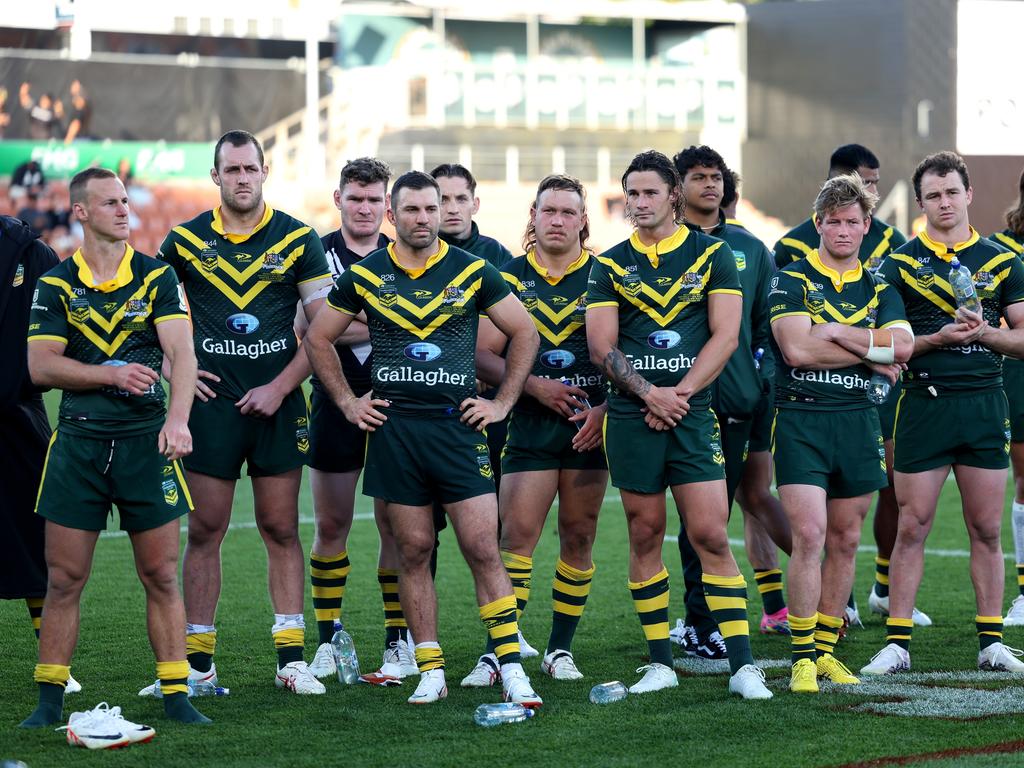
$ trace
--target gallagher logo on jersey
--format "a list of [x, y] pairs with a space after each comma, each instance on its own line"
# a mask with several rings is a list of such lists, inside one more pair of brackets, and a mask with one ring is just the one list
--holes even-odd
[[441, 356], [441, 349], [434, 344], [423, 342], [409, 344], [404, 350], [404, 355], [409, 359], [418, 362], [427, 362], [432, 361]]
[[540, 355], [540, 361], [543, 366], [554, 369], [566, 369], [573, 365], [575, 361], [575, 356], [567, 350], [553, 349], [545, 352]]
[[671, 330], [659, 330], [650, 334], [647, 339], [649, 346], [655, 349], [662, 350], [670, 349], [678, 345], [681, 339], [680, 335], [676, 332]]
[[256, 331], [260, 325], [260, 321], [255, 316], [245, 313], [237, 313], [227, 317], [226, 324], [228, 330], [237, 335], [247, 335]]

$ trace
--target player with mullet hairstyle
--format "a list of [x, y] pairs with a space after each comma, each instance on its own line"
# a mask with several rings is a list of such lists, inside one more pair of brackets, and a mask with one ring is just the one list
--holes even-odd
[[729, 690], [749, 700], [773, 697], [751, 655], [746, 607], [746, 585], [730, 550], [726, 530], [728, 511], [720, 431], [711, 403], [710, 386], [736, 349], [742, 308], [741, 288], [733, 254], [727, 244], [681, 225], [683, 201], [679, 176], [671, 160], [660, 152], [646, 151], [635, 156], [621, 178], [628, 214], [636, 229], [631, 237], [598, 257], [592, 269], [587, 300], [587, 333], [591, 357], [611, 383], [604, 439], [612, 484], [620, 490], [629, 533], [629, 586], [648, 644], [650, 663], [640, 668], [644, 676], [629, 689], [636, 694], [677, 686], [668, 628], [669, 580], [661, 555], [666, 523], [665, 488], [670, 488], [681, 519], [701, 562], [706, 600], [726, 644], [731, 672]]
[[[1011, 437], [1006, 400], [1002, 390], [1002, 355], [1024, 357], [1024, 265], [1016, 255], [981, 237], [970, 224], [968, 211], [973, 195], [966, 164], [955, 152], [930, 154], [916, 168], [912, 178], [916, 198], [926, 218], [926, 230], [888, 257], [878, 272], [902, 297], [916, 340], [898, 406], [895, 433], [894, 479], [901, 514], [890, 574], [890, 612], [886, 644], [861, 671], [865, 674], [889, 674], [909, 669], [913, 602], [923, 574], [924, 549], [942, 489], [952, 467], [962, 501], [962, 510], [971, 544], [970, 570], [977, 603], [976, 630], [979, 643], [978, 667], [982, 670], [1024, 672], [1021, 652], [1002, 644], [1004, 567], [1000, 535]], [[982, 310], [979, 314], [958, 306], [949, 280], [954, 258], [970, 272]]]
[[[35, 509], [46, 521], [46, 558], [49, 574], [34, 678], [39, 686], [39, 705], [21, 727], [41, 727], [61, 722], [64, 690], [78, 637], [81, 595], [90, 575], [96, 543], [114, 504], [131, 541], [136, 569], [146, 595], [147, 626], [167, 718], [187, 723], [210, 723], [188, 700], [184, 610], [177, 582], [180, 529], [179, 518], [193, 508], [180, 460], [192, 451], [193, 441], [188, 425], [197, 371], [187, 305], [173, 270], [129, 246], [128, 194], [113, 171], [91, 167], [74, 175], [69, 187], [72, 212], [83, 228], [83, 246], [71, 257], [42, 276], [37, 284], [28, 329], [28, 367], [35, 386], [63, 389], [58, 426], [50, 443]], [[153, 729], [124, 722], [119, 733], [77, 731], [70, 722], [69, 739], [96, 748], [152, 739]], [[159, 380], [162, 361], [166, 363], [171, 387], [169, 408]]]
[[813, 206], [821, 244], [816, 252], [780, 271], [772, 280], [769, 300], [777, 369], [773, 442], [779, 495], [792, 529], [792, 554], [788, 566], [789, 619], [792, 641], [791, 691], [802, 693], [818, 692], [818, 676], [838, 684], [856, 684], [860, 681], [833, 655], [843, 621], [844, 602], [851, 590], [860, 531], [874, 491], [886, 485], [884, 451], [878, 413], [864, 393], [873, 374], [881, 373], [893, 384], [913, 348], [913, 336], [898, 293], [863, 267], [857, 257], [877, 199], [856, 174], [833, 177], [824, 184]]
[[[524, 255], [507, 262], [500, 272], [531, 316], [542, 341], [530, 376], [509, 420], [508, 437], [502, 456], [503, 481], [499, 491], [501, 555], [517, 597], [517, 616], [520, 620], [529, 598], [534, 552], [556, 494], [558, 498], [559, 555], [552, 588], [553, 608], [552, 629], [540, 669], [557, 680], [582, 679], [570, 647], [588, 597], [594, 572], [592, 549], [607, 481], [606, 462], [600, 448], [605, 394], [604, 377], [589, 359], [585, 325], [587, 283], [593, 258], [586, 245], [589, 234], [585, 189], [579, 180], [565, 175], [550, 175], [539, 183], [523, 239]], [[488, 321], [482, 319], [477, 347], [479, 375], [486, 383], [498, 385], [504, 376], [506, 337]], [[501, 674], [491, 646], [461, 683], [465, 688], [492, 685]]]
[[[351, 567], [346, 544], [353, 520], [356, 488], [364, 462], [366, 433], [353, 426], [335, 406], [315, 375], [311, 380], [309, 468], [314, 505], [315, 536], [310, 555], [311, 590], [318, 630], [318, 646], [309, 670], [320, 680], [336, 673], [336, 665], [330, 642], [341, 621], [343, 600]], [[391, 242], [380, 230], [387, 206], [387, 186], [391, 176], [390, 167], [376, 158], [363, 157], [347, 162], [340, 172], [339, 186], [332, 195], [341, 216], [340, 228], [320, 238], [334, 280], [373, 251], [386, 247]], [[378, 675], [399, 680], [416, 672], [398, 596], [398, 558], [394, 540], [383, 513], [383, 503], [374, 500], [374, 515], [381, 539], [377, 575], [384, 606], [385, 639], [384, 658]], [[364, 315], [353, 321], [335, 347], [354, 391], [360, 396], [370, 390], [370, 357], [372, 351]], [[304, 335], [306, 326], [304, 314], [298, 313], [295, 322]]]
[[324, 694], [326, 689], [310, 672], [303, 658], [304, 626], [303, 608], [305, 559], [298, 533], [298, 494], [310, 440], [307, 407], [300, 385], [311, 371], [293, 327], [298, 305], [310, 321], [332, 285], [319, 236], [310, 227], [265, 203], [261, 190], [269, 172], [258, 140], [248, 132], [233, 129], [216, 142], [211, 178], [220, 190], [220, 205], [172, 229], [157, 256], [172, 266], [191, 298], [195, 345], [200, 367], [196, 402], [190, 421], [196, 448], [185, 464], [198, 506], [190, 516], [183, 569], [190, 679], [215, 681], [216, 611], [221, 589], [221, 545], [229, 526], [236, 483], [244, 463], [253, 488], [255, 520], [267, 551], [267, 572], [274, 619], [271, 632], [277, 657], [275, 685], [300, 694]]
[[[396, 242], [374, 253], [342, 274], [307, 334], [305, 347], [318, 377], [336, 405], [354, 425], [368, 432], [363, 492], [382, 501], [400, 551], [401, 604], [413, 636], [420, 680], [408, 703], [429, 704], [446, 697], [445, 662], [437, 637], [437, 602], [429, 565], [435, 538], [432, 516], [433, 501], [439, 501], [451, 518], [461, 548], [475, 581], [480, 617], [494, 641], [506, 700], [536, 707], [541, 703], [520, 663], [515, 597], [497, 547], [497, 503], [485, 437], [480, 434], [491, 423], [504, 418], [519, 396], [537, 350], [538, 336], [530, 317], [491, 264], [438, 240], [441, 206], [439, 185], [430, 175], [414, 171], [400, 176], [393, 185], [388, 216], [396, 231]], [[374, 350], [370, 392], [357, 398], [345, 378], [333, 344], [359, 312], [365, 312]], [[475, 353], [478, 317], [483, 312], [509, 340], [504, 379], [494, 400], [477, 397]]]
[[[1014, 496], [1012, 506], [1011, 526], [1014, 540], [1018, 591], [1004, 619], [1004, 626], [1024, 626], [1024, 361], [1004, 356], [1003, 365], [1003, 388], [1008, 404], [1011, 435], [1010, 456], [1014, 480]], [[989, 236], [989, 240], [1008, 249], [1024, 260], [1024, 172], [1022, 172], [1018, 183], [1019, 189], [1016, 204], [1005, 213], [1006, 229]]]
[[[707, 146], [690, 146], [675, 155], [673, 162], [682, 180], [685, 221], [689, 228], [726, 241], [733, 253], [743, 293], [743, 305], [738, 346], [712, 387], [712, 407], [720, 420], [728, 500], [730, 510], [744, 471], [756, 415], [768, 390], [764, 372], [770, 361], [767, 301], [768, 284], [774, 271], [772, 256], [765, 245], [741, 226], [727, 222], [723, 207], [728, 181], [733, 203], [737, 196], [734, 175], [718, 152]], [[766, 610], [760, 622], [761, 632], [788, 634], [787, 613], [773, 535], [787, 554], [791, 546], [790, 528], [780, 505], [768, 489], [771, 473], [770, 462], [764, 492], [770, 502], [743, 507], [744, 517], [761, 516], [744, 525], [753, 545], [747, 549]], [[724, 641], [708, 609], [701, 582], [700, 562], [683, 528], [678, 540], [686, 590], [686, 622], [680, 620], [669, 635], [691, 655], [714, 659], [727, 657]], [[763, 356], [758, 363], [758, 349]]]

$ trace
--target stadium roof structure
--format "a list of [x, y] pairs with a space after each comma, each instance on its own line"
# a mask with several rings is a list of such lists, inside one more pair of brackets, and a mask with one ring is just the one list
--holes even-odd
[[340, 0], [339, 6], [343, 13], [358, 13], [415, 16], [428, 16], [439, 12], [449, 18], [500, 21], [523, 21], [532, 17], [546, 22], [563, 23], [587, 19], [656, 20], [698, 22], [713, 24], [740, 23], [746, 19], [746, 9], [742, 4], [725, 0], [692, 0], [684, 2], [668, 0], [560, 0], [554, 4], [547, 0], [495, 0], [483, 4], [476, 0], [350, 0]]

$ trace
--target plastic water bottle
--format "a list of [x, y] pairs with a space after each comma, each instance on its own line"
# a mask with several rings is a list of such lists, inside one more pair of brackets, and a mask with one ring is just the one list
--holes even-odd
[[891, 391], [891, 384], [888, 378], [884, 375], [880, 373], [875, 373], [869, 381], [866, 391], [867, 399], [872, 403], [877, 406], [884, 404], [888, 398]]
[[332, 637], [331, 644], [336, 664], [338, 680], [345, 684], [354, 684], [358, 682], [360, 677], [360, 668], [352, 638], [343, 628], [339, 628]]
[[760, 370], [762, 361], [764, 354], [764, 349], [759, 347], [755, 350], [754, 357], [754, 365], [756, 370]]
[[500, 724], [522, 722], [535, 715], [534, 709], [525, 708], [522, 704], [510, 702], [483, 704], [477, 707], [474, 713], [474, 720], [476, 724], [485, 727], [492, 727]]
[[[203, 680], [201, 681], [188, 681], [187, 685], [188, 689], [187, 694], [190, 697], [219, 696], [226, 696], [230, 694], [230, 689], [214, 685], [210, 680]], [[164, 698], [159, 679], [153, 687], [152, 696], [156, 698]]]
[[971, 272], [954, 256], [950, 263], [949, 281], [957, 306], [978, 314], [982, 313], [982, 306], [976, 292]]
[[598, 704], [606, 704], [611, 703], [625, 699], [628, 694], [628, 690], [622, 682], [618, 681], [614, 681], [596, 685], [592, 689], [589, 696], [591, 703]]

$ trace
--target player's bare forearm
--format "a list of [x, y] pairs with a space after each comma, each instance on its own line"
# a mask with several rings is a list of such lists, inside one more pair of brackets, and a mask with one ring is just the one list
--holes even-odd
[[293, 357], [286, 366], [270, 383], [283, 397], [290, 393], [301, 385], [312, 373], [312, 369], [309, 358], [303, 351], [300, 344]]
[[114, 366], [89, 365], [64, 356], [62, 344], [61, 351], [54, 351], [46, 341], [35, 341], [28, 344], [28, 364], [31, 380], [37, 387], [52, 388], [73, 391], [85, 391], [113, 385]]
[[987, 326], [978, 341], [993, 351], [1017, 359], [1024, 359], [1024, 328], [1006, 328]]
[[520, 326], [509, 335], [508, 348], [505, 360], [505, 371], [495, 399], [502, 402], [509, 408], [518, 401], [531, 370], [539, 347], [539, 336], [531, 321], [529, 325]]
[[652, 384], [641, 376], [634, 368], [622, 351], [616, 347], [612, 347], [601, 361], [601, 365], [606, 377], [622, 392], [634, 395], [638, 398], [643, 399], [651, 389]]
[[169, 380], [171, 389], [168, 406], [168, 420], [180, 420], [187, 423], [194, 398], [197, 378], [197, 361], [190, 333], [186, 338], [164, 348], [165, 355], [170, 365], [170, 373]]
[[304, 350], [308, 358], [309, 364], [333, 402], [340, 408], [340, 403], [356, 397], [343, 373], [340, 360], [333, 344], [333, 340], [319, 333], [314, 325], [306, 336], [300, 351]]
[[347, 345], [353, 345], [365, 343], [370, 340], [370, 336], [368, 327], [365, 322], [355, 319], [335, 342], [336, 344]]
[[477, 378], [492, 387], [500, 385], [505, 376], [506, 370], [506, 360], [489, 349], [482, 348], [478, 345], [475, 358]]

